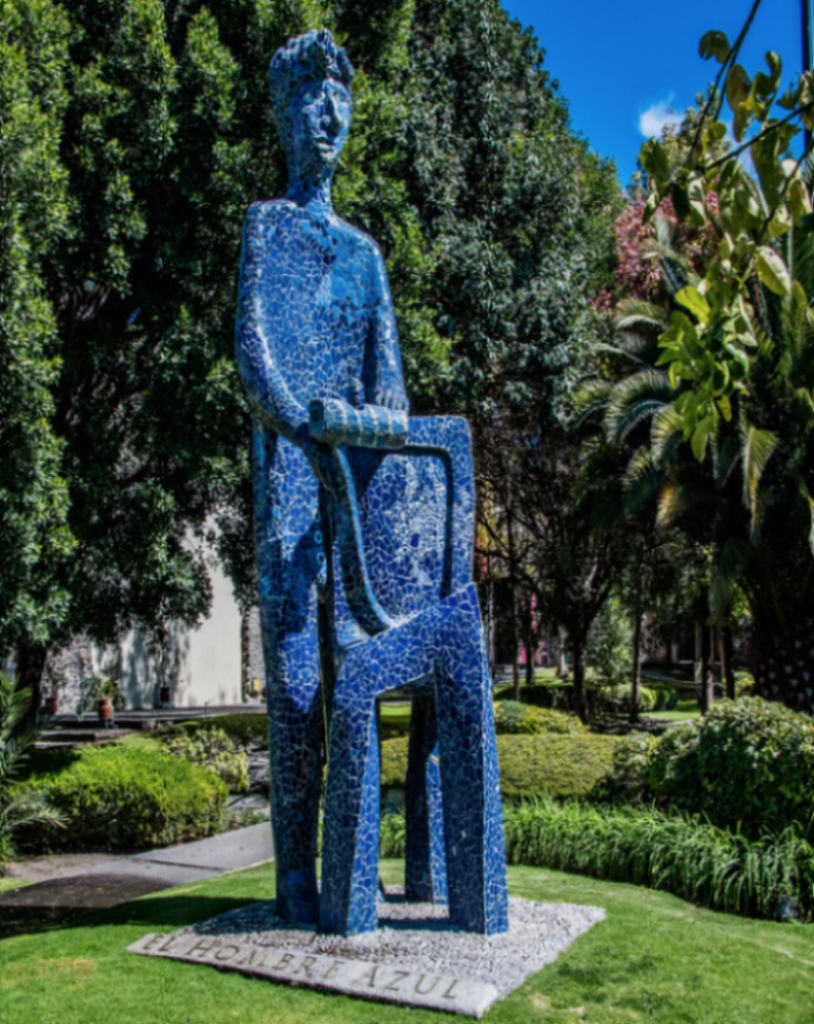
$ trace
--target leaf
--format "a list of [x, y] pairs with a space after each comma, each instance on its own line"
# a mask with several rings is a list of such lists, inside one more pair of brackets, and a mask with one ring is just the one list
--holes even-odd
[[670, 194], [676, 214], [680, 220], [686, 219], [690, 213], [691, 208], [687, 189], [673, 182], [670, 187]]
[[768, 51], [765, 56], [766, 63], [769, 66], [771, 79], [774, 91], [778, 87], [782, 74], [782, 59], [775, 51]]
[[659, 184], [664, 184], [669, 180], [670, 174], [669, 162], [666, 151], [659, 140], [652, 138], [647, 142], [643, 144], [640, 156], [645, 169], [655, 180]]
[[789, 184], [787, 191], [787, 201], [789, 210], [796, 226], [802, 226], [804, 216], [812, 213], [812, 207], [810, 197], [805, 184], [801, 177], [795, 176]]
[[732, 66], [727, 74], [725, 88], [728, 101], [731, 108], [734, 113], [739, 104], [746, 101], [749, 95], [751, 87], [751, 81], [747, 73], [740, 64]]
[[690, 443], [693, 454], [699, 462], [703, 461], [706, 453], [712, 426], [711, 417], [705, 417], [694, 429]]
[[741, 424], [741, 442], [743, 473], [743, 499], [745, 506], [751, 510], [753, 518], [756, 510], [758, 486], [768, 460], [778, 444], [777, 436], [772, 432], [759, 429], [743, 420]]
[[746, 103], [739, 103], [734, 113], [733, 133], [737, 143], [742, 141], [747, 127], [752, 118], [752, 112], [750, 106]]
[[791, 291], [791, 277], [784, 261], [774, 250], [767, 246], [760, 246], [757, 251], [756, 268], [759, 278], [766, 287], [775, 294], [782, 296], [789, 295]]
[[769, 235], [773, 238], [778, 237], [791, 230], [792, 226], [792, 219], [785, 204], [782, 204], [776, 208], [768, 226]]
[[724, 64], [728, 57], [731, 49], [728, 38], [724, 32], [712, 30], [705, 33], [702, 37], [699, 44], [699, 54], [701, 58], [706, 60], [714, 57], [720, 64]]
[[708, 321], [711, 311], [709, 304], [704, 296], [694, 286], [689, 286], [680, 290], [675, 297], [677, 302], [687, 309], [698, 320], [704, 324]]

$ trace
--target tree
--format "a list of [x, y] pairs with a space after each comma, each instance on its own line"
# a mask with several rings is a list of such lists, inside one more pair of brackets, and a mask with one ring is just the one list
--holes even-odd
[[[16, 152], [3, 143], [3, 189], [17, 158], [21, 174], [3, 222], [28, 260], [9, 260], [7, 288], [31, 297], [26, 315], [41, 321], [25, 354], [32, 397], [14, 411], [37, 450], [38, 491], [21, 484], [8, 492], [20, 508], [21, 560], [4, 562], [0, 647], [15, 648], [35, 691], [49, 646], [84, 628], [98, 642], [110, 642], [136, 622], [159, 635], [170, 619], [196, 624], [208, 609], [207, 546], [215, 543], [244, 611], [253, 601], [249, 419], [232, 358], [234, 295], [243, 212], [252, 201], [281, 194], [286, 167], [266, 96], [266, 67], [273, 52], [288, 37], [325, 22], [347, 41], [356, 66], [354, 135], [335, 183], [335, 207], [381, 242], [391, 280], [408, 383], [415, 410], [465, 410], [487, 427], [493, 409], [512, 400], [551, 408], [574, 342], [584, 291], [606, 272], [608, 209], [617, 198], [613, 167], [596, 158], [570, 128], [566, 106], [548, 81], [537, 42], [509, 19], [496, 0], [401, 0], [385, 5], [363, 0], [111, 0], [107, 1], [4, 0], [6, 44], [14, 58], [2, 67], [35, 98], [43, 92], [42, 126], [31, 129]], [[4, 330], [19, 335], [23, 304], [4, 306]], [[33, 142], [42, 142], [42, 174], [28, 160]], [[49, 77], [40, 70], [39, 52], [51, 53]]]

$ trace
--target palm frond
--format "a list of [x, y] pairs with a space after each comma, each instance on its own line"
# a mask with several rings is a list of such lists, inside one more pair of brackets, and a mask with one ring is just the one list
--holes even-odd
[[613, 385], [606, 381], [593, 380], [588, 382], [581, 387], [575, 399], [575, 409], [571, 421], [574, 426], [579, 426], [586, 422], [591, 416], [597, 413], [603, 413], [606, 409]]
[[605, 416], [605, 429], [609, 440], [617, 443], [622, 440], [640, 423], [647, 418], [652, 417], [673, 400], [674, 392], [665, 373], [653, 369], [646, 369], [620, 381], [613, 390]]
[[717, 618], [722, 617], [731, 604], [735, 588], [752, 553], [752, 546], [742, 538], [730, 537], [723, 546], [714, 566], [709, 595], [711, 614]]
[[654, 460], [662, 465], [667, 464], [683, 439], [683, 419], [673, 403], [664, 406], [654, 417], [651, 429], [652, 452]]
[[13, 799], [6, 805], [3, 812], [8, 826], [13, 830], [23, 825], [36, 824], [44, 824], [59, 828], [67, 826], [68, 820], [64, 814], [49, 804], [43, 794], [38, 791], [27, 791]]
[[758, 489], [761, 478], [768, 460], [777, 447], [778, 441], [777, 435], [769, 431], [759, 429], [742, 417], [740, 425], [741, 439], [741, 456], [743, 471], [743, 499], [745, 507], [750, 510], [754, 523], [757, 518]]
[[656, 499], [661, 490], [664, 480], [664, 470], [655, 464], [649, 446], [641, 446], [630, 459], [623, 478], [625, 513], [634, 514]]
[[671, 525], [684, 513], [709, 501], [709, 491], [696, 483], [680, 479], [677, 473], [674, 469], [667, 475], [659, 497], [659, 503], [657, 515], [657, 524], [662, 527]]

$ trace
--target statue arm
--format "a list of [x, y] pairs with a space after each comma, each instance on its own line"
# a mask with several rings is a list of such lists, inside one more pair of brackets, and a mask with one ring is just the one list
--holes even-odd
[[261, 284], [263, 264], [268, 257], [262, 224], [263, 205], [256, 202], [249, 210], [244, 223], [235, 344], [237, 364], [253, 414], [258, 421], [285, 437], [304, 451], [315, 474], [326, 487], [333, 490], [335, 472], [330, 451], [314, 441], [309, 434], [307, 410], [294, 398], [272, 356], [266, 333]]
[[307, 422], [307, 411], [293, 397], [273, 359], [266, 333], [263, 296], [261, 287], [263, 264], [268, 257], [262, 222], [263, 212], [262, 204], [256, 203], [249, 209], [244, 223], [235, 345], [238, 368], [254, 415], [262, 423], [295, 442], [300, 427]]
[[363, 371], [366, 403], [406, 413], [409, 409], [405, 388], [393, 304], [383, 259], [378, 247], [373, 245], [373, 277], [372, 284], [374, 308], [371, 324], [371, 329], [366, 348]]

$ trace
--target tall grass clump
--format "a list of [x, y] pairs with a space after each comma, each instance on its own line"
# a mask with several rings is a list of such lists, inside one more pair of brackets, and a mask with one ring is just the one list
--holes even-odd
[[672, 893], [698, 905], [748, 916], [774, 917], [784, 900], [796, 904], [802, 918], [814, 920], [814, 850], [792, 825], [778, 835], [753, 840], [686, 815], [668, 815], [652, 809], [606, 807], [542, 799], [505, 809], [507, 862], [571, 872], [602, 879], [645, 885]]

